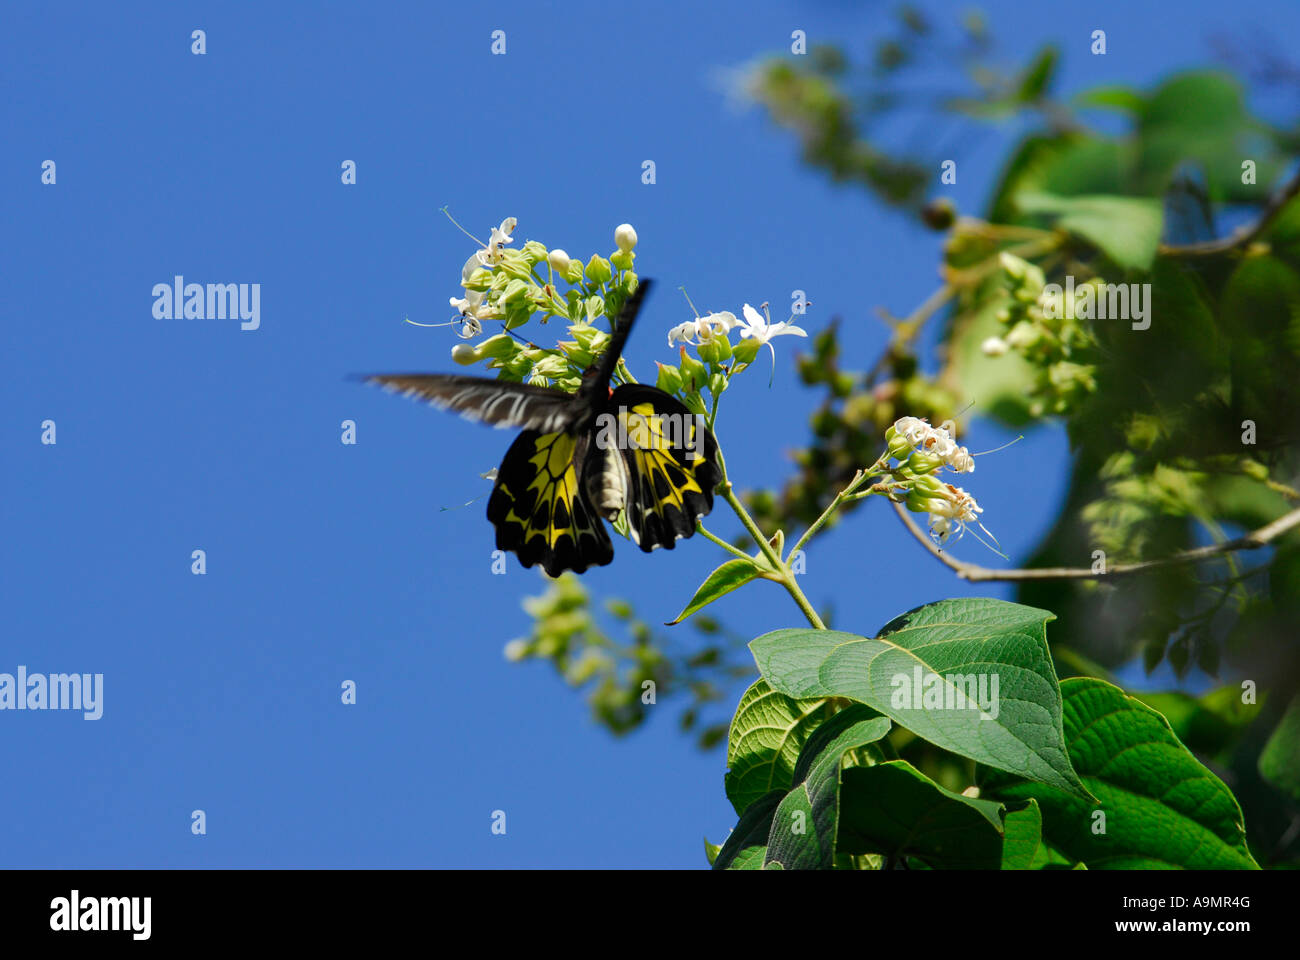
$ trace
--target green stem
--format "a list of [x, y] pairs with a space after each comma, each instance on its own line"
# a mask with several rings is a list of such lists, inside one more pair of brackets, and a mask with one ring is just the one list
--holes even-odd
[[725, 460], [719, 447], [718, 459], [722, 477], [720, 487], [724, 499], [732, 508], [750, 535], [756, 542], [773, 571], [766, 576], [784, 586], [814, 628], [825, 630], [826, 626], [798, 584], [795, 575], [772, 547], [735, 492], [726, 470]]
[[707, 539], [713, 542], [739, 558], [752, 561], [754, 558], [750, 555], [742, 551], [726, 541], [717, 536], [705, 528], [702, 522], [697, 521], [697, 531], [703, 535]]

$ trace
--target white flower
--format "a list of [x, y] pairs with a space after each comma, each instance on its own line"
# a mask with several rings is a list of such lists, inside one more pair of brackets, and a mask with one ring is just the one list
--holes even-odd
[[638, 238], [635, 230], [630, 224], [624, 223], [617, 227], [615, 233], [616, 246], [623, 252], [630, 252], [637, 244]]
[[680, 342], [684, 344], [691, 344], [695, 342], [691, 339], [696, 333], [696, 321], [688, 321], [670, 329], [668, 333], [668, 346], [672, 347], [675, 343]]
[[933, 427], [923, 419], [908, 416], [898, 419], [893, 426], [895, 434], [904, 438], [908, 444], [921, 454], [937, 458], [942, 464], [955, 472], [973, 472], [975, 467], [973, 457], [966, 447], [958, 445], [947, 430], [941, 427]]
[[730, 330], [740, 322], [729, 310], [705, 315], [671, 328], [668, 334], [668, 343], [670, 347], [676, 342], [688, 344], [705, 344], [718, 336], [726, 337]]
[[955, 531], [959, 540], [969, 523], [978, 523], [978, 515], [984, 511], [969, 493], [958, 487], [946, 483], [947, 496], [943, 498], [934, 498], [930, 500], [930, 529], [932, 537], [940, 544], [945, 543]]
[[1001, 338], [996, 336], [992, 336], [983, 341], [981, 345], [981, 350], [986, 356], [995, 357], [1004, 355], [1009, 350], [1009, 344]]
[[[501, 245], [511, 243], [511, 236], [517, 225], [517, 219], [513, 217], [506, 217], [500, 225], [492, 230], [489, 241], [485, 249], [476, 252], [474, 258], [480, 266], [491, 266], [501, 260]], [[470, 269], [468, 262], [463, 272], [463, 279], [468, 279], [464, 271]]]
[[786, 321], [772, 324], [750, 305], [746, 303], [743, 307], [744, 319], [741, 323], [741, 338], [754, 337], [761, 343], [770, 345], [771, 338], [782, 335], [795, 335], [803, 337], [807, 337], [807, 332], [801, 328]]

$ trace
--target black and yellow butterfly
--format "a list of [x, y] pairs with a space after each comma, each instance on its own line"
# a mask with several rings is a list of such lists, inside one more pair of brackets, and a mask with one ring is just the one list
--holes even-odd
[[643, 278], [614, 323], [608, 348], [586, 370], [576, 394], [556, 388], [459, 375], [431, 374], [371, 375], [362, 379], [498, 428], [523, 427], [501, 462], [487, 509], [488, 520], [496, 527], [496, 548], [515, 552], [525, 568], [539, 562], [550, 576], [612, 562], [614, 548], [600, 518], [614, 523], [624, 511], [630, 537], [646, 553], [660, 546], [672, 549], [676, 540], [694, 534], [697, 519], [711, 512], [714, 488], [720, 479], [716, 441], [700, 416], [692, 415], [676, 397], [648, 384], [623, 384], [610, 391], [609, 382], [651, 281]]

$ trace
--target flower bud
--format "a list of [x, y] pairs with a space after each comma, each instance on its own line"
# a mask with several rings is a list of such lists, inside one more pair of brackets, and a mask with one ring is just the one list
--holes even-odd
[[462, 365], [471, 365], [475, 363], [481, 358], [478, 349], [473, 345], [466, 343], [461, 343], [454, 346], [451, 351], [452, 359], [455, 363]]
[[732, 356], [733, 352], [731, 345], [724, 334], [718, 334], [700, 343], [697, 351], [701, 360], [713, 364], [723, 363]]
[[562, 249], [558, 248], [550, 251], [547, 255], [547, 262], [554, 271], [564, 274], [568, 270], [570, 263], [570, 259], [566, 252]]
[[544, 245], [536, 241], [528, 241], [521, 249], [521, 253], [528, 262], [533, 265], [547, 258], [548, 254]]
[[986, 356], [995, 357], [1001, 356], [1008, 352], [1009, 346], [1007, 342], [1001, 338], [995, 336], [985, 339], [981, 345], [981, 350]]
[[675, 366], [657, 363], [658, 371], [656, 385], [659, 389], [671, 394], [675, 394], [682, 388], [683, 380], [681, 371]]
[[747, 338], [742, 340], [734, 346], [732, 353], [733, 357], [740, 363], [748, 365], [753, 363], [762, 344], [757, 338]]
[[681, 359], [680, 368], [683, 379], [683, 387], [688, 393], [697, 392], [705, 384], [707, 377], [707, 371], [703, 364], [687, 354], [684, 346], [680, 350]]
[[629, 252], [633, 250], [637, 244], [638, 239], [635, 229], [629, 224], [625, 223], [617, 227], [615, 233], [615, 238], [616, 244], [621, 251], [625, 252]]
[[594, 253], [586, 265], [585, 273], [588, 280], [594, 284], [604, 284], [612, 277], [612, 271], [609, 262]]
[[495, 359], [504, 359], [513, 356], [517, 349], [516, 342], [508, 334], [497, 334], [481, 342], [478, 348], [481, 356], [489, 357]]

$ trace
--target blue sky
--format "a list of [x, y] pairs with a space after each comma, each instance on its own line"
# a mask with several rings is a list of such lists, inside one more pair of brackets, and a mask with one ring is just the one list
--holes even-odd
[[[518, 237], [585, 254], [610, 251], [617, 223], [638, 228], [638, 270], [661, 281], [626, 352], [633, 370], [648, 379], [655, 360], [671, 360], [663, 334], [690, 314], [675, 288], [684, 283], [702, 311], [809, 294], [812, 331], [842, 313], [846, 367], [868, 367], [885, 340], [871, 307], [906, 313], [932, 290], [940, 240], [852, 189], [836, 187], [799, 164], [797, 146], [756, 111], [728, 106], [718, 72], [785, 47], [792, 29], [865, 51], [890, 21], [885, 4], [562, 4], [492, 5], [98, 4], [13, 7], [0, 40], [4, 77], [4, 378], [0, 671], [104, 673], [104, 717], [55, 712], [0, 712], [0, 750], [9, 772], [0, 799], [0, 865], [29, 867], [430, 866], [704, 866], [701, 838], [722, 839], [735, 819], [722, 791], [723, 754], [699, 754], [676, 730], [672, 705], [620, 742], [590, 724], [585, 704], [542, 664], [509, 665], [501, 648], [529, 627], [519, 601], [542, 587], [536, 570], [490, 575], [492, 532], [478, 505], [440, 512], [477, 495], [511, 439], [346, 380], [354, 372], [450, 369], [451, 334], [401, 322], [442, 320], [471, 245], [437, 210], [445, 204], [475, 234], [517, 216]], [[1008, 62], [1019, 63], [1048, 38], [1063, 45], [1062, 90], [1108, 83], [1148, 84], [1174, 68], [1207, 63], [1211, 32], [1236, 33], [1241, 10], [1157, 3], [1003, 4], [984, 5]], [[964, 587], [907, 540], [888, 510], [866, 510], [815, 544], [804, 586], [816, 604], [834, 599], [838, 626], [868, 632], [926, 600], [1008, 590]], [[740, 486], [779, 485], [816, 397], [797, 388], [790, 339], [779, 340], [775, 387], [756, 374], [728, 394], [718, 434]], [[1065, 438], [1047, 429], [982, 464], [971, 487], [1009, 555], [1022, 557], [1041, 535], [1064, 490]], [[594, 593], [627, 595], [648, 620], [669, 620], [722, 555], [698, 537], [649, 556], [617, 540], [617, 561], [584, 577]], [[154, 319], [152, 287], [179, 274], [194, 282], [261, 283], [261, 329], [243, 332], [235, 320]], [[786, 595], [764, 583], [718, 603], [717, 614], [748, 636], [800, 622]], [[956, 187], [934, 188], [978, 211], [1009, 141], [996, 135], [968, 145]], [[1280, 4], [1260, 12], [1275, 36], [1296, 35], [1300, 12]], [[977, 420], [966, 441], [976, 450], [1003, 443], [1006, 433]], [[957, 554], [984, 564], [997, 560], [968, 537]], [[1087, 54], [1088, 34], [1108, 30], [1108, 56]], [[507, 55], [489, 55], [491, 31], [506, 30]], [[191, 575], [191, 550], [206, 550], [208, 574]], [[357, 421], [358, 444], [339, 443], [342, 420]], [[340, 705], [341, 681], [357, 682], [358, 704]], [[190, 54], [191, 30], [206, 30], [207, 54]], [[193, 809], [207, 812], [207, 836], [190, 834]], [[357, 185], [340, 184], [342, 161], [357, 162]], [[57, 445], [39, 443], [44, 420], [56, 421]], [[495, 809], [507, 812], [506, 836], [489, 832]], [[641, 184], [642, 160], [656, 161], [657, 184]], [[57, 162], [57, 184], [39, 182], [44, 160]]]

